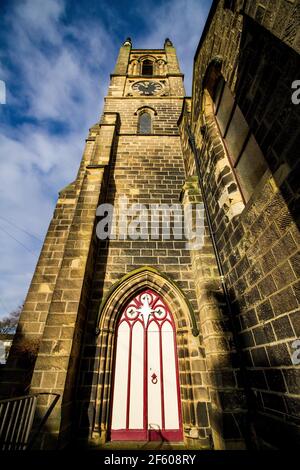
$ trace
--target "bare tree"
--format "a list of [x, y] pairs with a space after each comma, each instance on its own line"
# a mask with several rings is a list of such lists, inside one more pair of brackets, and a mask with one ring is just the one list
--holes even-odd
[[1, 319], [0, 320], [0, 334], [14, 334], [16, 330], [18, 322], [23, 306], [19, 306], [16, 310], [14, 310], [11, 312], [5, 317]]

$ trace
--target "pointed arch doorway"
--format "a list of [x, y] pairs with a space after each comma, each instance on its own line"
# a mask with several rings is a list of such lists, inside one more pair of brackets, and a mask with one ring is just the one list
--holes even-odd
[[110, 436], [111, 440], [150, 441], [154, 440], [181, 441], [183, 437], [178, 370], [175, 323], [171, 312], [161, 296], [149, 288], [144, 290], [135, 295], [125, 307], [118, 321], [116, 332], [116, 350], [113, 375], [112, 404]]

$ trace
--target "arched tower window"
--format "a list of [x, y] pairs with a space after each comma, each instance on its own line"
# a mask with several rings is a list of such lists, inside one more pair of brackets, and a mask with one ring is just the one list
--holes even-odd
[[150, 60], [144, 60], [142, 64], [142, 75], [146, 75], [149, 76], [153, 75], [153, 62]]
[[151, 117], [150, 113], [146, 112], [142, 112], [139, 116], [138, 127], [138, 134], [151, 134], [151, 127], [152, 129], [151, 121]]

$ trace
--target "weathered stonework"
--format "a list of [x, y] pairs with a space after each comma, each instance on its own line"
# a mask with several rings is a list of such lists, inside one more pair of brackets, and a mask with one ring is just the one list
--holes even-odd
[[[299, 29], [297, 21], [298, 2], [247, 2], [232, 2], [213, 2], [211, 15], [199, 44], [195, 58], [194, 83], [191, 119], [186, 105], [183, 119], [191, 123], [199, 153], [201, 172], [217, 247], [231, 300], [236, 328], [239, 338], [238, 347], [242, 350], [252, 405], [251, 420], [255, 430], [257, 446], [283, 448], [295, 446], [300, 434], [299, 423], [300, 410], [299, 390], [292, 386], [288, 377], [294, 377], [294, 384], [299, 374], [299, 366], [292, 363], [293, 343], [299, 336], [299, 298], [298, 294], [299, 266], [299, 229], [298, 203], [299, 181], [295, 183], [295, 176], [298, 172], [299, 110], [291, 101], [291, 84], [297, 77], [296, 71], [299, 67]], [[216, 121], [211, 95], [213, 82], [219, 74], [224, 77], [262, 150], [269, 167], [249, 201], [245, 204]], [[216, 63], [218, 68], [210, 68], [212, 63]]]
[[[122, 308], [139, 289], [149, 288], [161, 295], [174, 315], [176, 333], [183, 429], [182, 447], [204, 449], [290, 448], [298, 441], [300, 433], [299, 366], [292, 363], [293, 342], [300, 337], [299, 304], [299, 234], [298, 227], [299, 167], [298, 148], [299, 110], [291, 101], [291, 84], [299, 67], [299, 32], [297, 28], [296, 1], [224, 1], [214, 1], [195, 56], [192, 98], [186, 98], [176, 52], [170, 40], [166, 40], [163, 49], [149, 50], [133, 49], [129, 37], [122, 45], [110, 83], [102, 117], [90, 130], [76, 180], [61, 191], [28, 294], [7, 366], [1, 372], [1, 395], [7, 397], [32, 392], [57, 392], [61, 396], [36, 444], [40, 448], [63, 448], [71, 444], [110, 448], [113, 366], [116, 353], [116, 325]], [[146, 233], [144, 239], [100, 241], [96, 235], [97, 207], [101, 202], [116, 204], [124, 194], [130, 204], [202, 204], [205, 230], [202, 248], [188, 250], [185, 240], [164, 240], [161, 234], [154, 240]], [[221, 76], [226, 82], [262, 151], [268, 167], [247, 201], [216, 118], [214, 92]], [[152, 60], [151, 80], [157, 84], [158, 94], [141, 96], [132, 85], [150, 78], [143, 75], [143, 60]], [[18, 345], [25, 339], [39, 348], [36, 360], [27, 362], [20, 355]], [[151, 117], [151, 133], [138, 133], [140, 117], [145, 110]], [[39, 399], [37, 423], [49, 406], [48, 397]]]

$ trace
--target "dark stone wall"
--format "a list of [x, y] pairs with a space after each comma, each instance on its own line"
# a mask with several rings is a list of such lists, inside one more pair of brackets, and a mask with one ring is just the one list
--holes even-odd
[[[253, 421], [260, 445], [283, 448], [291, 447], [299, 441], [300, 427], [299, 365], [293, 364], [294, 342], [299, 336], [299, 222], [299, 108], [291, 102], [291, 83], [298, 78], [299, 64], [298, 46], [296, 35], [291, 33], [288, 40], [288, 29], [292, 30], [297, 21], [297, 15], [291, 16], [298, 2], [245, 2], [245, 11], [241, 12], [241, 2], [227, 2], [232, 8], [224, 8], [224, 2], [214, 2], [214, 12], [199, 46], [195, 59], [194, 82], [191, 123], [199, 151], [204, 186], [218, 249], [232, 303], [236, 328], [239, 334], [238, 347], [242, 350], [253, 402]], [[239, 188], [235, 185], [234, 198], [230, 194], [230, 185], [237, 182], [214, 116], [209, 96], [205, 95], [203, 101], [204, 80], [208, 66], [216, 56], [222, 60], [221, 72], [228, 84], [263, 152], [269, 168], [260, 181], [248, 203], [244, 206]], [[230, 212], [230, 206], [240, 199], [239, 211]], [[221, 203], [226, 194], [227, 207]], [[225, 173], [220, 172], [220, 166], [227, 169]], [[202, 114], [202, 105], [204, 109], [205, 120]]]

